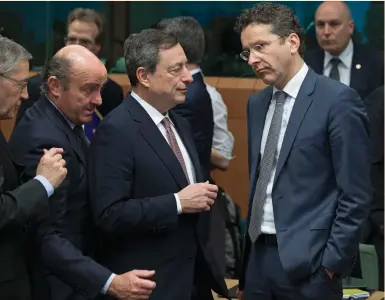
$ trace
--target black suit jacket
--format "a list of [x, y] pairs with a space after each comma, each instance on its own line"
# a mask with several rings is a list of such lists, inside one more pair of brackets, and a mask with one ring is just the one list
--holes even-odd
[[11, 158], [7, 143], [3, 135], [0, 130], [0, 267], [0, 299], [30, 299], [30, 288], [28, 275], [26, 267], [24, 254], [25, 246], [25, 229], [30, 220], [41, 214], [47, 213], [48, 209], [48, 198], [46, 190], [40, 182], [34, 179], [20, 186], [18, 171]]
[[203, 171], [204, 179], [206, 180], [210, 179], [211, 161], [210, 162], [214, 125], [212, 103], [204, 82], [202, 74], [200, 72], [193, 75], [193, 82], [188, 87], [185, 102], [174, 107], [172, 110], [189, 121], [193, 132], [193, 135], [199, 158]]
[[[177, 215], [177, 208], [174, 194], [188, 185], [181, 166], [172, 150], [151, 118], [137, 101], [129, 95], [119, 107], [108, 115], [99, 126], [90, 146], [89, 177], [90, 194], [94, 217], [98, 225], [105, 233], [107, 244], [103, 252], [103, 263], [117, 274], [134, 269], [152, 269], [156, 271], [155, 279], [157, 286], [149, 299], [154, 300], [173, 300], [182, 299], [189, 300], [192, 290], [195, 260], [203, 260], [207, 270], [204, 275], [206, 279], [217, 292], [225, 294], [227, 290], [218, 266], [206, 244], [207, 240], [206, 231], [200, 222], [201, 214], [187, 214]], [[198, 183], [204, 180], [188, 122], [171, 111], [170, 116], [191, 158]]]
[[[362, 99], [364, 99], [371, 92], [378, 87], [382, 86], [384, 83], [384, 53], [375, 49], [372, 49], [366, 46], [358, 44], [354, 44], [353, 56], [352, 61], [350, 81], [350, 87], [356, 90]], [[313, 70], [319, 74], [323, 74], [324, 57], [325, 55], [322, 49], [318, 48], [318, 49], [309, 51], [305, 53], [305, 61]], [[356, 68], [357, 64], [361, 66], [360, 69]]]
[[[98, 108], [99, 112], [104, 116], [105, 116], [122, 102], [123, 98], [123, 91], [120, 85], [114, 81], [108, 78], [101, 92], [102, 100], [102, 104]], [[28, 100], [22, 102], [19, 109], [16, 119], [16, 125], [24, 115], [27, 109], [40, 99], [41, 95], [40, 88], [42, 84], [42, 79], [39, 73], [29, 78], [28, 83], [28, 92], [29, 96]]]
[[34, 232], [36, 240], [35, 251], [33, 255], [34, 263], [32, 267], [35, 299], [41, 300], [48, 299], [91, 299], [97, 296], [112, 273], [92, 260], [96, 246], [96, 239], [89, 204], [87, 184], [87, 154], [66, 120], [46, 97], [42, 97], [38, 102], [29, 109], [14, 131], [10, 140], [10, 146], [16, 162], [26, 168], [22, 179], [27, 180], [33, 176], [44, 148], [59, 147], [63, 148], [68, 172], [67, 176], [50, 200], [50, 217], [38, 223]]

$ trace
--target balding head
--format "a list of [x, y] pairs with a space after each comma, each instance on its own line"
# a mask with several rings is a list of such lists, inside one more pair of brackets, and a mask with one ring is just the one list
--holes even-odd
[[334, 56], [340, 55], [344, 50], [348, 44], [354, 30], [354, 22], [352, 19], [349, 7], [343, 2], [326, 1], [322, 3], [318, 8], [315, 15], [315, 21], [317, 40], [320, 47]]
[[102, 87], [107, 79], [107, 72], [105, 67], [101, 61], [88, 49], [79, 45], [69, 45], [59, 50], [46, 65], [42, 73], [44, 85], [44, 90], [47, 95], [70, 121], [79, 125], [91, 122], [93, 110], [102, 103], [101, 94]]

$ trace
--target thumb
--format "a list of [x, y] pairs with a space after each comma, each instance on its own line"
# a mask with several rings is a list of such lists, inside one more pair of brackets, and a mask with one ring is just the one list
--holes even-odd
[[45, 155], [47, 152], [49, 151], [47, 149], [43, 149]]
[[152, 277], [155, 273], [155, 271], [153, 270], [133, 270], [132, 273], [137, 276], [141, 278], [148, 278]]

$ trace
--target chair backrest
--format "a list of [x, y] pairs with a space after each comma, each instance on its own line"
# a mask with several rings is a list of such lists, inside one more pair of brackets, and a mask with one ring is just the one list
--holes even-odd
[[379, 263], [376, 251], [373, 245], [364, 244], [360, 244], [359, 247], [361, 261], [362, 275], [362, 279], [357, 278], [349, 277], [343, 280], [343, 288], [364, 288], [368, 290], [378, 290], [379, 284], [379, 269], [378, 265]]

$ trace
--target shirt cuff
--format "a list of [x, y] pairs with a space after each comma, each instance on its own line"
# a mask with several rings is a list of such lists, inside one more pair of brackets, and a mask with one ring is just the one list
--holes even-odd
[[176, 200], [177, 210], [177, 214], [179, 214], [177, 215], [182, 214], [182, 209], [180, 201], [178, 194], [175, 193], [174, 195]]
[[110, 285], [112, 281], [116, 275], [117, 274], [113, 273], [111, 275], [105, 284], [102, 290], [102, 294], [106, 295], [108, 291]]
[[33, 178], [37, 180], [38, 180], [44, 187], [47, 193], [48, 197], [52, 196], [54, 192], [54, 189], [52, 185], [45, 177], [41, 175], [38, 175]]

